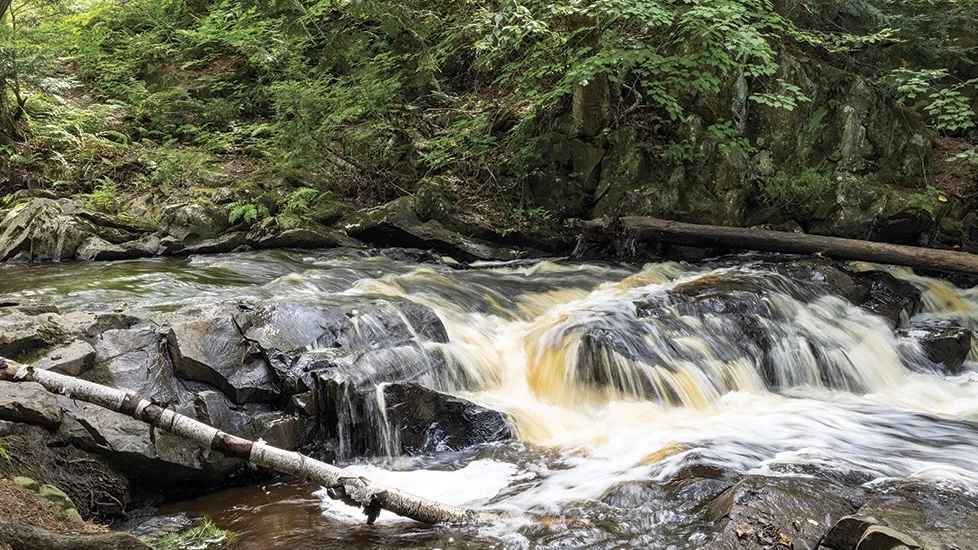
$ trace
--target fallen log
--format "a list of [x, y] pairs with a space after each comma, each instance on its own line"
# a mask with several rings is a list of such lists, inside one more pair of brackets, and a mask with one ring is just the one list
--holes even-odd
[[372, 524], [382, 509], [428, 524], [445, 523], [458, 524], [479, 521], [490, 521], [490, 517], [464, 508], [434, 501], [375, 483], [363, 477], [352, 475], [342, 469], [311, 458], [296, 452], [287, 451], [268, 445], [263, 440], [253, 441], [229, 434], [129, 393], [123, 391], [0, 358], [0, 380], [16, 382], [29, 381], [37, 382], [51, 392], [88, 402], [134, 418], [230, 457], [248, 460], [252, 464], [312, 481], [325, 487], [330, 497], [355, 507], [362, 508], [368, 524]]
[[609, 242], [617, 248], [619, 253], [625, 255], [634, 248], [635, 243], [658, 242], [705, 248], [714, 247], [800, 254], [818, 254], [838, 259], [857, 260], [914, 267], [939, 271], [978, 274], [978, 255], [957, 251], [926, 248], [835, 237], [767, 230], [693, 224], [648, 217], [632, 217], [608, 218], [575, 222], [585, 241]]

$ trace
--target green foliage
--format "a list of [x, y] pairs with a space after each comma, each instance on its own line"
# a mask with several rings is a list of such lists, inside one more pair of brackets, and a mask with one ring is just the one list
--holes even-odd
[[944, 194], [938, 189], [932, 185], [928, 184], [924, 192], [916, 193], [909, 196], [907, 200], [908, 206], [919, 208], [929, 214], [933, 215], [936, 209], [939, 204], [948, 200]]
[[953, 132], [975, 128], [978, 115], [971, 109], [971, 100], [965, 91], [978, 89], [978, 78], [962, 81], [954, 81], [947, 69], [910, 69], [900, 68], [890, 72], [886, 80], [894, 88], [898, 101], [904, 104], [927, 114], [935, 128], [948, 132]]
[[223, 547], [233, 540], [234, 536], [232, 532], [222, 529], [208, 519], [198, 525], [178, 533], [171, 533], [157, 539], [143, 538], [144, 542], [156, 550], [203, 550], [209, 548], [218, 548]]
[[834, 189], [834, 185], [831, 178], [815, 169], [809, 168], [796, 175], [782, 171], [776, 173], [760, 184], [760, 192], [762, 203], [782, 209], [791, 214], [799, 214], [807, 217], [815, 212], [826, 203]]
[[305, 221], [311, 211], [333, 200], [333, 194], [307, 187], [302, 187], [288, 194], [282, 203], [282, 212], [277, 216], [278, 224], [287, 229], [297, 227]]
[[960, 152], [949, 158], [945, 159], [945, 162], [954, 162], [962, 160], [971, 164], [978, 166], [978, 149], [970, 149]]
[[103, 178], [96, 183], [91, 193], [79, 195], [80, 198], [97, 210], [109, 213], [114, 213], [117, 209], [117, 188], [116, 183], [107, 178]]
[[756, 148], [752, 146], [747, 138], [743, 137], [730, 121], [722, 120], [707, 127], [707, 131], [712, 135], [720, 140], [720, 149], [723, 153], [728, 154], [732, 152], [736, 152], [745, 159], [757, 152]]
[[234, 224], [241, 222], [249, 226], [260, 220], [267, 218], [270, 214], [268, 208], [263, 205], [247, 201], [237, 201], [227, 206], [229, 223]]
[[778, 78], [777, 83], [781, 89], [781, 92], [775, 93], [763, 93], [750, 95], [747, 99], [759, 104], [791, 111], [801, 103], [810, 103], [811, 99], [806, 96], [799, 87]]

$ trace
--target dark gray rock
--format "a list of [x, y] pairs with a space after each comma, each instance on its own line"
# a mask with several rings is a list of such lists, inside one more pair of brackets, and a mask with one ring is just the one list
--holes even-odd
[[[65, 418], [66, 432], [74, 445], [101, 456], [126, 476], [136, 486], [155, 486], [155, 490], [166, 492], [178, 490], [179, 486], [199, 482], [211, 483], [226, 478], [241, 467], [239, 462], [231, 461], [216, 453], [210, 453], [177, 436], [161, 430], [151, 430], [149, 425], [130, 417], [93, 405], [85, 404], [73, 412], [73, 418]], [[178, 408], [177, 412], [194, 416], [193, 408]], [[208, 460], [212, 454], [216, 460]]]
[[829, 550], [852, 550], [856, 548], [866, 532], [870, 527], [877, 525], [876, 519], [866, 516], [844, 516], [836, 523], [822, 541], [819, 547]]
[[890, 274], [882, 271], [869, 271], [855, 274], [857, 279], [867, 290], [867, 297], [862, 301], [857, 303], [865, 309], [881, 316], [889, 322], [893, 328], [906, 326], [910, 318], [918, 312], [921, 301], [920, 291], [910, 283], [897, 279]]
[[920, 346], [929, 364], [921, 365], [919, 361], [907, 361], [911, 366], [918, 368], [935, 366], [947, 374], [959, 374], [966, 359], [971, 350], [971, 346], [973, 334], [970, 329], [948, 324], [944, 326], [938, 325], [932, 325], [912, 324], [909, 329], [901, 329], [897, 331], [897, 335], [901, 340], [914, 342]]
[[43, 357], [33, 363], [34, 367], [72, 376], [79, 376], [91, 368], [95, 364], [96, 353], [94, 348], [87, 342], [83, 340], [75, 340], [65, 345], [51, 350]]
[[899, 544], [911, 548], [974, 548], [978, 533], [978, 497], [958, 488], [916, 481], [892, 481], [877, 489], [858, 511], [858, 515], [873, 517], [882, 529], [868, 528], [857, 549], [899, 548]]
[[716, 497], [706, 508], [707, 520], [717, 522], [718, 531], [712, 534], [708, 547], [722, 549], [742, 549], [790, 548], [794, 550], [814, 550], [839, 519], [854, 512], [864, 498], [862, 489], [846, 487], [824, 479], [795, 477], [772, 477], [749, 475]]
[[154, 399], [164, 402], [174, 402], [180, 400], [180, 395], [184, 392], [174, 374], [174, 369], [166, 352], [164, 337], [154, 329], [149, 327], [104, 331], [95, 342], [96, 358], [96, 367], [86, 373], [83, 377], [88, 380], [113, 387], [126, 390], [146, 399]]
[[168, 252], [172, 254], [186, 255], [195, 254], [211, 254], [232, 252], [248, 243], [246, 233], [240, 231], [223, 234], [213, 238], [204, 239], [194, 244], [186, 245], [182, 243], [178, 246], [169, 245]]
[[236, 403], [255, 401], [268, 401], [276, 397], [278, 391], [273, 382], [273, 373], [261, 348], [253, 341], [244, 338], [234, 320], [228, 316], [176, 324], [170, 328], [167, 337], [176, 373], [183, 378], [208, 383], [218, 388]]
[[253, 440], [262, 439], [271, 445], [288, 450], [295, 450], [306, 442], [306, 425], [300, 418], [263, 404], [235, 405], [222, 394], [214, 391], [204, 391], [196, 393], [194, 401], [194, 410], [198, 420], [228, 433]]
[[479, 406], [469, 401], [438, 392], [413, 383], [393, 383], [383, 387], [383, 393], [386, 416], [392, 435], [399, 443], [401, 452], [412, 454], [459, 450], [475, 445], [511, 439], [513, 434], [506, 416], [502, 413]]
[[38, 383], [30, 382], [0, 382], [0, 419], [15, 422], [22, 422], [39, 425], [52, 430], [57, 428], [62, 422], [62, 410], [55, 396]]

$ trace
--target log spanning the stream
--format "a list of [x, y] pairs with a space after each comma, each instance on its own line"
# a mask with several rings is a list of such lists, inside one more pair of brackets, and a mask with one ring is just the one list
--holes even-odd
[[609, 218], [575, 222], [585, 241], [610, 242], [624, 254], [638, 242], [659, 242], [705, 248], [714, 247], [800, 254], [818, 254], [839, 259], [857, 260], [899, 265], [948, 272], [978, 274], [978, 255], [957, 251], [926, 248], [835, 237], [777, 231], [693, 224], [648, 217], [631, 217]]
[[16, 382], [31, 381], [39, 383], [49, 391], [94, 404], [132, 417], [229, 457], [248, 460], [252, 464], [290, 475], [301, 477], [325, 486], [330, 497], [356, 507], [361, 507], [371, 525], [382, 509], [428, 524], [445, 523], [457, 524], [492, 520], [488, 516], [460, 507], [434, 501], [375, 483], [363, 477], [352, 475], [342, 469], [294, 452], [284, 450], [268, 445], [261, 440], [253, 441], [232, 435], [139, 397], [116, 389], [0, 358], [0, 380]]

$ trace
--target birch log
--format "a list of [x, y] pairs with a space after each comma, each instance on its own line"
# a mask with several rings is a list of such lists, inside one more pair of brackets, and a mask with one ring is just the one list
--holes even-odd
[[576, 221], [575, 225], [581, 230], [584, 241], [609, 242], [618, 248], [618, 253], [627, 254], [628, 248], [637, 242], [659, 242], [698, 247], [715, 247], [801, 254], [818, 254], [839, 259], [858, 260], [928, 269], [939, 271], [978, 274], [978, 255], [959, 251], [935, 249], [825, 236], [766, 230], [693, 224], [648, 217], [623, 217], [617, 218]]
[[375, 483], [363, 477], [352, 475], [342, 469], [295, 452], [283, 450], [266, 444], [261, 440], [253, 441], [232, 435], [123, 391], [0, 358], [0, 380], [17, 382], [30, 381], [39, 383], [49, 391], [94, 404], [127, 415], [184, 438], [201, 446], [221, 453], [229, 457], [244, 459], [253, 464], [286, 474], [304, 478], [324, 486], [330, 497], [356, 507], [362, 508], [368, 524], [372, 524], [382, 509], [387, 511], [428, 524], [445, 523], [457, 524], [481, 521], [490, 521], [490, 517], [464, 508], [434, 501]]

